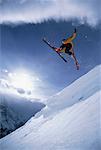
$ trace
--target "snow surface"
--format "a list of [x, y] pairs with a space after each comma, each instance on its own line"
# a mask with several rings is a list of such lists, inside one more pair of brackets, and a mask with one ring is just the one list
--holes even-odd
[[47, 107], [46, 107], [34, 117], [33, 117], [22, 127], [13, 132], [7, 136], [1, 139], [0, 142], [1, 149], [6, 150], [15, 150], [13, 149], [20, 150], [99, 150], [101, 149], [100, 144], [100, 110], [101, 82], [100, 73], [101, 69], [101, 65], [95, 68], [63, 90], [46, 101]]
[[0, 134], [0, 138], [8, 134], [13, 131], [17, 128], [24, 124], [27, 121], [39, 111], [45, 106], [44, 104], [37, 102], [32, 102], [29, 100], [20, 96], [6, 92], [0, 91], [0, 132], [1, 130]]

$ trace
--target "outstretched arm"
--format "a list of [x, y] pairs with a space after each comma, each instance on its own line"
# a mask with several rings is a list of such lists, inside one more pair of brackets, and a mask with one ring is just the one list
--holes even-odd
[[68, 44], [67, 43], [72, 41], [76, 36], [77, 35], [77, 31], [75, 27], [73, 35], [65, 40], [64, 43], [64, 44]]
[[77, 32], [76, 28], [75, 27], [73, 35], [69, 38], [72, 40], [75, 38], [76, 38]]

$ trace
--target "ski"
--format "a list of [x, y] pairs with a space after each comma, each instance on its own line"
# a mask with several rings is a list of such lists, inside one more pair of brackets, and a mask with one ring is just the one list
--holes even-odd
[[44, 37], [43, 40], [50, 48], [51, 48], [57, 53], [60, 58], [62, 58], [66, 63], [67, 61], [60, 53], [55, 50], [56, 48], [52, 46], [51, 45]]

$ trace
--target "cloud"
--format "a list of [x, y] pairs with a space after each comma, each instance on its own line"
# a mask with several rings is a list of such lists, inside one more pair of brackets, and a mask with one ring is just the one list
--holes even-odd
[[82, 23], [87, 23], [90, 25], [94, 26], [100, 22], [101, 21], [100, 12], [100, 0], [59, 0], [3, 0], [5, 1], [0, 0], [0, 23], [6, 23], [10, 22], [13, 23], [23, 23], [21, 22], [28, 23], [40, 23], [48, 20], [53, 19], [57, 21], [62, 20], [70, 20], [77, 19]]
[[9, 79], [10, 76], [13, 76], [13, 73], [9, 72], [7, 69], [4, 69], [0, 70], [0, 90], [2, 90], [6, 91], [4, 90], [8, 91], [12, 92], [10, 91], [14, 92], [18, 92], [20, 94], [25, 94], [29, 95], [29, 91], [31, 95], [31, 91], [26, 90], [22, 88], [18, 88], [13, 85], [12, 84], [10, 80]]
[[21, 88], [16, 88], [17, 92], [20, 94], [25, 94], [25, 90]]
[[[48, 97], [56, 92], [55, 87], [51, 85], [39, 77], [38, 76], [36, 73], [30, 74], [30, 77], [29, 75], [32, 85], [32, 87], [31, 88], [27, 88], [22, 86], [20, 88], [20, 84], [21, 83], [17, 80], [21, 78], [17, 76], [21, 75], [19, 72], [23, 72], [23, 78], [27, 76], [28, 76], [28, 72], [23, 69], [22, 70], [22, 71], [21, 70], [17, 71], [17, 70], [14, 72], [8, 72], [10, 71], [6, 69], [2, 69], [1, 71], [0, 69], [0, 91], [6, 91], [11, 93], [29, 97], [31, 98], [32, 97], [41, 99], [45, 99], [48, 98]], [[19, 83], [17, 86], [16, 83], [16, 79], [17, 81], [18, 82], [19, 82]], [[22, 81], [24, 80], [21, 77]], [[14, 82], [15, 84], [12, 83]], [[28, 87], [28, 82], [27, 85]], [[17, 79], [15, 78], [17, 77]]]

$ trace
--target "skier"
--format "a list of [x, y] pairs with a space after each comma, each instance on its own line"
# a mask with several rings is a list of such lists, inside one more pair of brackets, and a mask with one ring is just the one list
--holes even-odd
[[79, 64], [75, 56], [73, 48], [73, 42], [72, 42], [75, 38], [77, 34], [76, 28], [75, 27], [73, 35], [70, 37], [66, 39], [64, 39], [62, 40], [62, 44], [59, 48], [55, 48], [56, 52], [60, 53], [64, 53], [62, 52], [69, 54], [67, 55], [71, 55], [75, 62], [77, 69], [79, 69]]
[[68, 61], [60, 54], [64, 52], [65, 53], [69, 55], [71, 55], [75, 62], [75, 63], [78, 71], [79, 69], [79, 64], [75, 56], [73, 48], [73, 42], [72, 42], [75, 37], [76, 37], [77, 33], [76, 29], [75, 27], [73, 35], [70, 37], [66, 39], [63, 39], [62, 41], [62, 45], [58, 48], [55, 47], [50, 44], [46, 39], [47, 38], [43, 38], [43, 41], [57, 53], [66, 63]]

